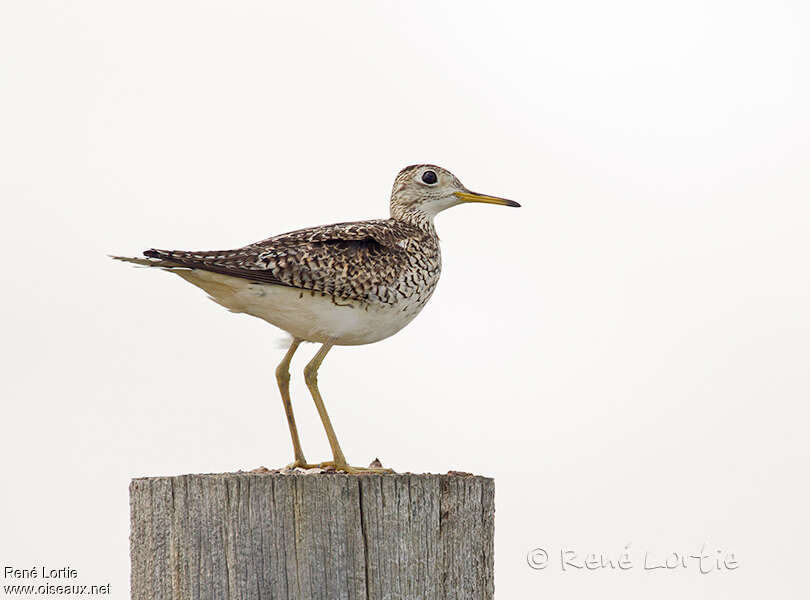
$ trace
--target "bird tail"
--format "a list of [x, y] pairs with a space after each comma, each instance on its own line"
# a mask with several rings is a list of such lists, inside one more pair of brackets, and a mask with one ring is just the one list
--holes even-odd
[[146, 258], [128, 257], [109, 255], [112, 259], [148, 267], [157, 267], [167, 269], [173, 269], [182, 268], [189, 269], [190, 267], [179, 264], [175, 262], [158, 258]]

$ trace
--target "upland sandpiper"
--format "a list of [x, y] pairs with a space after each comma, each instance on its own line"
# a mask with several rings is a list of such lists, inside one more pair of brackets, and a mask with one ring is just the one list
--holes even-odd
[[[439, 242], [434, 225], [434, 217], [443, 210], [462, 203], [479, 202], [518, 207], [515, 201], [471, 192], [450, 172], [433, 164], [407, 166], [396, 176], [390, 200], [390, 219], [341, 223], [303, 229], [279, 235], [233, 250], [207, 251], [145, 250], [145, 258], [112, 257], [116, 259], [171, 271], [208, 293], [211, 299], [233, 312], [248, 314], [262, 319], [289, 333], [293, 341], [275, 372], [290, 431], [295, 459], [291, 467], [329, 466], [349, 473], [387, 471], [383, 469], [348, 466], [331, 424], [317, 384], [317, 372], [328, 351], [335, 345], [358, 345], [374, 343], [395, 334], [413, 320], [430, 298], [440, 277], [441, 265]], [[293, 355], [303, 341], [323, 344], [303, 371], [333, 452], [333, 461], [308, 465], [299, 440], [289, 393], [289, 366]]]

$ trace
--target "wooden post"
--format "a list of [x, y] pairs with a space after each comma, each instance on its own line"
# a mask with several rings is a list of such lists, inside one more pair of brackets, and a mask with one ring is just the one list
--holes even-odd
[[299, 600], [454, 599], [493, 599], [494, 479], [462, 474], [432, 475], [395, 474], [377, 475], [254, 473], [135, 478], [130, 485], [131, 527], [131, 596], [133, 600], [195, 599]]

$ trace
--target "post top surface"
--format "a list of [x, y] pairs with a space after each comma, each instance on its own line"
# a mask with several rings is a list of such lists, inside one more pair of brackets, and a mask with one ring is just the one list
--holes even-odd
[[131, 482], [142, 482], [160, 480], [168, 480], [186, 478], [215, 478], [219, 479], [242, 478], [277, 478], [281, 479], [288, 478], [320, 478], [361, 479], [365, 478], [386, 479], [402, 479], [406, 478], [452, 480], [480, 480], [494, 483], [494, 478], [458, 471], [449, 471], [443, 474], [425, 473], [412, 473], [408, 472], [400, 473], [370, 474], [352, 474], [316, 469], [305, 470], [301, 469], [285, 470], [258, 470], [220, 473], [196, 473], [173, 475], [134, 477]]

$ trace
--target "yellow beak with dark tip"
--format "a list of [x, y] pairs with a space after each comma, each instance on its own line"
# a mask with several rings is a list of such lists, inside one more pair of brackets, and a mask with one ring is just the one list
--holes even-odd
[[478, 202], [513, 207], [520, 207], [521, 205], [514, 201], [502, 198], [479, 194], [467, 191], [463, 192], [458, 191], [453, 194], [464, 202]]

